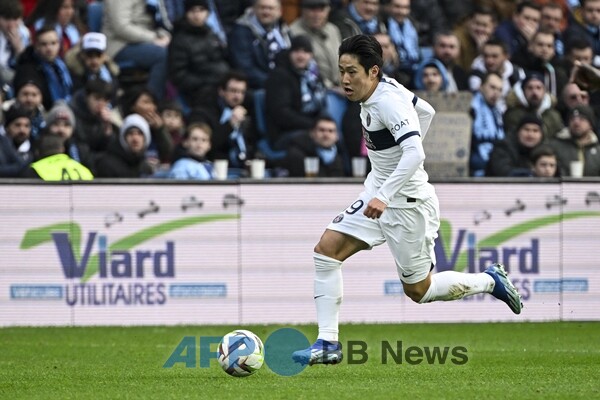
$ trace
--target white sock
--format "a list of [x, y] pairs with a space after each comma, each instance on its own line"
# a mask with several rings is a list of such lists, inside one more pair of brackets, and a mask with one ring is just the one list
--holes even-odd
[[342, 301], [343, 291], [343, 282], [341, 270], [342, 262], [321, 254], [315, 252], [313, 255], [315, 266], [314, 294], [317, 313], [317, 318], [319, 330], [318, 338], [329, 341], [338, 341], [339, 325], [338, 321], [340, 305]]
[[432, 274], [430, 287], [419, 303], [427, 303], [435, 301], [448, 301], [460, 299], [466, 296], [481, 293], [491, 293], [494, 287], [494, 281], [492, 277], [485, 273], [461, 273], [454, 271], [445, 271], [438, 273]]

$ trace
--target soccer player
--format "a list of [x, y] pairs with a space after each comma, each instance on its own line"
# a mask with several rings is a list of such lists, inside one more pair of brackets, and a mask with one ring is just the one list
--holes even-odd
[[344, 40], [339, 49], [339, 68], [342, 86], [347, 99], [361, 102], [361, 118], [363, 134], [372, 168], [364, 183], [364, 190], [353, 204], [336, 217], [328, 226], [314, 250], [315, 275], [314, 292], [319, 330], [318, 339], [310, 348], [293, 352], [292, 359], [302, 364], [337, 364], [343, 359], [338, 337], [338, 316], [343, 293], [341, 267], [343, 261], [358, 252], [387, 242], [394, 257], [397, 269], [405, 294], [417, 303], [455, 300], [478, 293], [490, 293], [507, 304], [514, 313], [519, 314], [522, 308], [521, 297], [508, 278], [502, 264], [492, 264], [483, 273], [471, 274], [448, 271], [431, 274], [435, 262], [434, 243], [440, 223], [438, 202], [433, 186], [428, 183], [428, 176], [423, 167], [425, 157], [422, 142], [435, 113], [431, 105], [416, 96], [393, 79], [382, 78], [382, 48], [373, 36], [357, 35]]

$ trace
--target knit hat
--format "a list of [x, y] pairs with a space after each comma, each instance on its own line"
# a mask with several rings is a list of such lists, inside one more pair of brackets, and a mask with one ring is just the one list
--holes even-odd
[[20, 73], [22, 74], [17, 73], [14, 78], [13, 85], [15, 95], [18, 94], [21, 89], [28, 84], [36, 86], [43, 94], [44, 90], [45, 84], [38, 74], [34, 73]]
[[304, 35], [298, 35], [300, 36], [295, 36], [291, 38], [291, 42], [290, 51], [294, 51], [302, 49], [303, 50], [312, 53], [313, 51], [312, 43], [308, 37]]
[[146, 148], [150, 145], [151, 141], [150, 127], [148, 123], [141, 115], [137, 114], [129, 114], [123, 121], [120, 131], [119, 139], [122, 146], [126, 149], [129, 147], [125, 139], [125, 136], [128, 130], [132, 128], [137, 128], [143, 133], [145, 140], [145, 144]]
[[569, 113], [569, 119], [575, 116], [579, 116], [580, 118], [584, 118], [588, 120], [592, 128], [595, 132], [596, 126], [596, 120], [595, 115], [593, 110], [590, 106], [584, 105], [576, 105]]
[[185, 12], [187, 12], [192, 8], [196, 6], [199, 6], [204, 8], [208, 10], [209, 8], [208, 1], [206, 0], [185, 0], [184, 3]]
[[57, 101], [48, 113], [46, 117], [46, 122], [47, 126], [49, 126], [60, 120], [67, 121], [74, 129], [76, 124], [75, 117], [73, 112], [67, 104], [61, 101]]
[[522, 81], [521, 86], [524, 89], [528, 82], [532, 80], [537, 80], [541, 82], [545, 85], [545, 81], [543, 76], [539, 73], [534, 72], [526, 75], [525, 79]]
[[327, 6], [331, 5], [330, 0], [302, 0], [301, 7], [304, 8], [315, 8]]
[[517, 127], [517, 131], [521, 129], [525, 124], [534, 124], [538, 125], [543, 131], [543, 123], [541, 119], [537, 116], [532, 114], [526, 114], [519, 122], [518, 126]]
[[17, 104], [13, 104], [4, 114], [4, 126], [7, 127], [15, 120], [21, 118], [30, 118], [30, 114], [28, 110], [21, 106]]

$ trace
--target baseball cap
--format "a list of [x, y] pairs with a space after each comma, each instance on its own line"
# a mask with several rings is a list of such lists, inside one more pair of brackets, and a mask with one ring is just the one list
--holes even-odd
[[89, 32], [83, 36], [82, 41], [82, 51], [94, 51], [105, 52], [107, 44], [107, 39], [105, 35], [101, 33], [97, 32]]

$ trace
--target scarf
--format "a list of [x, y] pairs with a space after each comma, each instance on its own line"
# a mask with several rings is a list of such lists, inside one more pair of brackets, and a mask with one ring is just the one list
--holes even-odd
[[316, 62], [312, 59], [306, 70], [301, 71], [300, 86], [301, 91], [302, 113], [311, 114], [318, 112], [325, 106], [326, 90], [324, 85], [319, 78], [319, 76], [316, 67]]
[[161, 0], [146, 0], [146, 9], [149, 14], [153, 17], [156, 28], [162, 28], [170, 32], [173, 30], [173, 26], [169, 17], [168, 12], [163, 1]]
[[353, 20], [357, 23], [362, 33], [367, 34], [374, 34], [379, 32], [378, 21], [376, 17], [370, 20], [366, 20], [359, 15], [353, 3], [348, 6], [348, 11]]
[[41, 59], [40, 63], [43, 73], [46, 79], [52, 102], [59, 100], [64, 100], [68, 102], [71, 98], [73, 84], [67, 68], [65, 64], [61, 59], [57, 58], [52, 64]]
[[473, 97], [471, 104], [472, 110], [476, 110], [472, 125], [472, 133], [471, 158], [470, 162], [473, 176], [485, 176], [485, 168], [489, 160], [495, 141], [504, 139], [505, 135], [503, 125], [502, 112], [496, 107], [491, 107], [485, 100], [481, 92], [477, 92]]
[[210, 13], [206, 22], [206, 23], [217, 36], [220, 40], [222, 44], [227, 45], [227, 39], [225, 31], [223, 26], [220, 20], [216, 6], [214, 0], [208, 0], [209, 10], [210, 8]]
[[[229, 136], [229, 161], [232, 167], [237, 168], [242, 168], [247, 157], [247, 149], [245, 139], [241, 130], [239, 127], [233, 129]], [[224, 107], [220, 120], [220, 124], [225, 124], [231, 119], [232, 113], [232, 109], [229, 107]]]
[[389, 16], [388, 21], [388, 33], [397, 50], [401, 64], [401, 69], [410, 69], [420, 60], [420, 50], [418, 42], [418, 35], [416, 30], [412, 23], [408, 20], [406, 20], [400, 25], [396, 20]]
[[268, 60], [269, 69], [273, 69], [276, 65], [275, 60], [276, 55], [282, 50], [288, 48], [288, 44], [284, 38], [279, 27], [275, 24], [268, 32], [258, 20], [255, 14], [252, 14], [249, 19], [249, 22], [252, 27], [266, 42], [266, 49]]
[[323, 164], [328, 165], [332, 164], [334, 162], [337, 155], [337, 146], [335, 145], [330, 148], [317, 147], [316, 152]]

